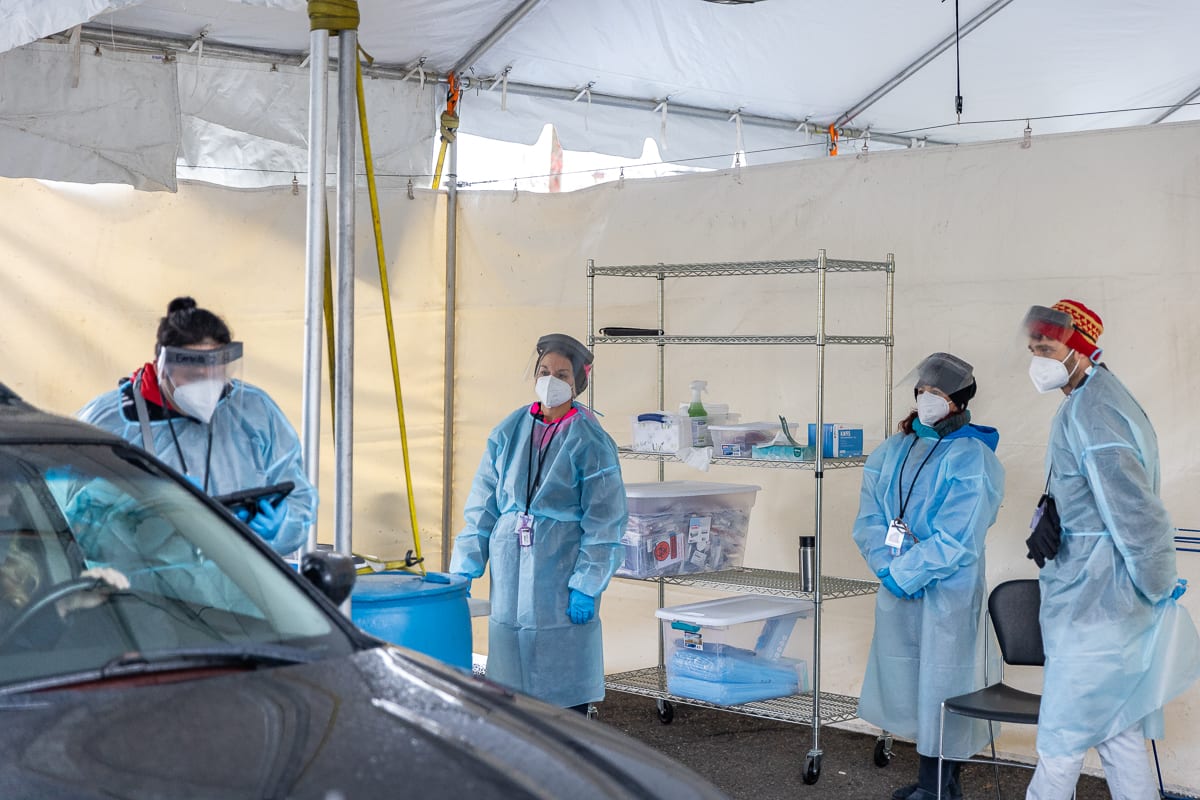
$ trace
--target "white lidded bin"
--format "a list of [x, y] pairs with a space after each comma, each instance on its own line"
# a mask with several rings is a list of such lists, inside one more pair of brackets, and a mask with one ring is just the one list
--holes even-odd
[[716, 571], [742, 566], [751, 511], [760, 487], [756, 485], [719, 483], [696, 481], [626, 483], [629, 517], [622, 539], [625, 560], [616, 574], [628, 577], [643, 578]]
[[719, 705], [735, 705], [805, 692], [810, 689], [806, 656], [811, 654], [813, 638], [813, 602], [805, 600], [767, 596], [745, 595], [658, 609], [655, 615], [662, 620], [667, 688], [669, 693]]

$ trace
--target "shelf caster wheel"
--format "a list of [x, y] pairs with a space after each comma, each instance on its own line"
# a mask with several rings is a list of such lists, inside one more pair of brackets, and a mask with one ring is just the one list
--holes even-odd
[[657, 715], [660, 722], [665, 725], [670, 724], [674, 718], [674, 706], [670, 701], [662, 700], [657, 700]]
[[892, 748], [892, 736], [879, 736], [874, 747], [873, 760], [876, 767], [883, 768], [889, 765], [893, 755]]
[[810, 785], [816, 784], [820, 776], [821, 764], [821, 755], [809, 755], [806, 760], [803, 776], [803, 780], [805, 784]]

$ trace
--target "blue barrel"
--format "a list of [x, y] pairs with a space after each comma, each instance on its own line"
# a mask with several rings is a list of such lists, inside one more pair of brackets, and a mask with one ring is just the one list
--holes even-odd
[[383, 640], [424, 653], [454, 666], [470, 670], [472, 665], [471, 623], [467, 597], [467, 579], [457, 574], [429, 573], [424, 576], [407, 572], [387, 571], [358, 575], [351, 597], [351, 619], [361, 629]]

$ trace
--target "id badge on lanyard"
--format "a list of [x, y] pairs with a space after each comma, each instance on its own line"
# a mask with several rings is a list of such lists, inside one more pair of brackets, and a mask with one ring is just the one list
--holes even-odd
[[524, 547], [531, 547], [533, 544], [533, 516], [527, 513], [519, 513], [517, 517], [517, 533], [519, 546]]
[[892, 555], [899, 555], [904, 541], [905, 536], [914, 536], [905, 522], [901, 519], [897, 518], [892, 521], [889, 525], [885, 539], [885, 544], [892, 549]]

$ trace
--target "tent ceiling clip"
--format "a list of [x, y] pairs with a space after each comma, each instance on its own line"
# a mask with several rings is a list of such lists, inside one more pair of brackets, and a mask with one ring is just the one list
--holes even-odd
[[1032, 130], [1028, 118], [1023, 133], [1023, 138], [1021, 144], [1021, 149], [1029, 149], [1031, 146], [1031, 140]]
[[576, 102], [586, 97], [590, 106], [591, 98], [591, 90], [595, 85], [596, 81], [590, 81], [579, 90], [571, 102]]

